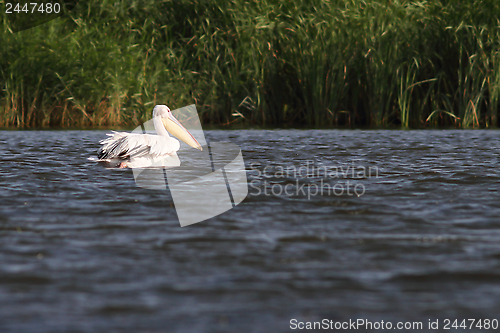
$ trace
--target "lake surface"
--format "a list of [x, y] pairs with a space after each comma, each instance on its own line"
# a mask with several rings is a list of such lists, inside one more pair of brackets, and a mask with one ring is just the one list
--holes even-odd
[[[170, 192], [137, 187], [131, 170], [109, 170], [86, 159], [95, 153], [105, 131], [0, 131], [0, 332], [290, 332], [290, 319], [308, 323], [325, 319], [341, 322], [359, 319], [389, 322], [422, 322], [426, 331], [429, 320], [438, 321], [441, 330], [446, 319], [500, 319], [500, 173], [499, 169], [500, 131], [447, 130], [443, 131], [240, 130], [236, 131], [207, 131], [208, 140], [240, 145], [248, 171], [249, 195], [241, 204], [219, 216], [181, 229]], [[314, 193], [329, 188], [337, 192]]]

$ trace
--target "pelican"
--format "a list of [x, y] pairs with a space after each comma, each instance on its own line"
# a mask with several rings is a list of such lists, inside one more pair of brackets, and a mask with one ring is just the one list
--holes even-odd
[[153, 110], [153, 122], [157, 135], [120, 132], [114, 132], [106, 134], [110, 137], [100, 141], [102, 145], [97, 154], [99, 162], [107, 162], [109, 165], [124, 168], [167, 167], [180, 166], [180, 161], [176, 153], [180, 148], [180, 142], [168, 134], [170, 133], [190, 146], [202, 151], [201, 145], [173, 115], [170, 109], [165, 105], [156, 105]]

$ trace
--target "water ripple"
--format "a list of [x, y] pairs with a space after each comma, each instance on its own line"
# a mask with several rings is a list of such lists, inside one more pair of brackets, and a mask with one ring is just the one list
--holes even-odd
[[[108, 170], [87, 160], [95, 154], [104, 131], [0, 131], [0, 293], [2, 325], [17, 332], [63, 332], [134, 331], [163, 332], [167, 326], [178, 332], [190, 331], [193, 325], [209, 331], [238, 331], [245, 327], [265, 327], [269, 331], [287, 331], [290, 318], [312, 321], [325, 318], [345, 320], [361, 317], [377, 320], [423, 320], [431, 318], [496, 318], [500, 300], [500, 262], [499, 131], [446, 131], [243, 130], [206, 132], [211, 141], [230, 141], [241, 146], [248, 171], [249, 196], [232, 210], [196, 225], [180, 229], [170, 191], [148, 190], [136, 187], [131, 170]], [[361, 168], [376, 170], [376, 175], [360, 172]]]

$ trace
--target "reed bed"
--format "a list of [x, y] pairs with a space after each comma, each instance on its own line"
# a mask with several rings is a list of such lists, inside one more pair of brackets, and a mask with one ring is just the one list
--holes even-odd
[[304, 2], [297, 0], [284, 1], [196, 0], [174, 1], [103, 1], [83, 0], [64, 17], [19, 33], [13, 33], [5, 14], [1, 15], [0, 54], [0, 126], [26, 128], [39, 127], [132, 126], [148, 119], [153, 105], [161, 103], [174, 108], [196, 103], [204, 124], [343, 126], [422, 128], [432, 127], [482, 128], [497, 127], [500, 92], [500, 4], [497, 0], [467, 1], [357, 1], [315, 0]]

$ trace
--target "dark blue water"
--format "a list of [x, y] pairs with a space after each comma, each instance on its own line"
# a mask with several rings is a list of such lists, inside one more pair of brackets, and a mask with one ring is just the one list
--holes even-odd
[[426, 331], [429, 320], [439, 320], [440, 330], [447, 319], [500, 319], [500, 210], [499, 131], [379, 131], [281, 130], [273, 131], [208, 131], [209, 140], [232, 142], [241, 146], [248, 171], [249, 195], [240, 205], [222, 215], [181, 229], [170, 192], [136, 187], [131, 170], [109, 170], [86, 159], [94, 155], [105, 131], [0, 131], [0, 332], [289, 332], [291, 319], [302, 322], [328, 320], [339, 322], [360, 319], [389, 322], [422, 322]]

